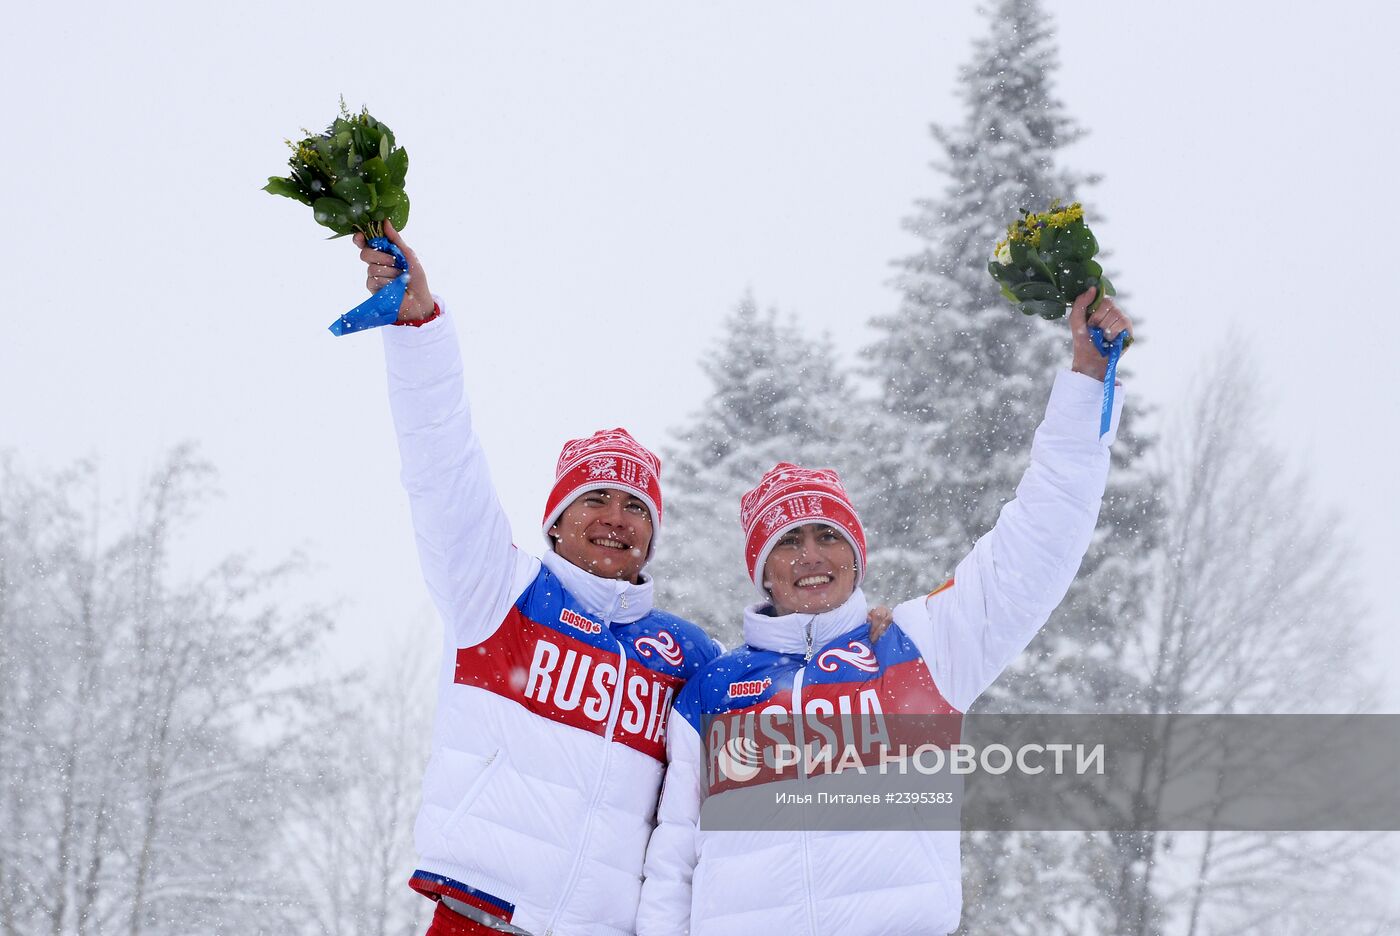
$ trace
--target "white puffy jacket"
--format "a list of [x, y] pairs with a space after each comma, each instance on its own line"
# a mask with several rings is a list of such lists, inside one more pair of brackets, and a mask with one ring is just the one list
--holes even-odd
[[513, 546], [509, 524], [495, 493], [466, 399], [457, 337], [447, 313], [427, 325], [383, 328], [390, 399], [420, 559], [429, 592], [445, 624], [439, 696], [415, 837], [420, 864], [410, 884], [429, 897], [448, 897], [502, 922], [534, 934], [632, 934], [645, 848], [652, 827], [663, 770], [664, 736], [671, 704], [687, 678], [719, 651], [700, 627], [652, 608], [652, 583], [635, 584], [594, 576], [549, 552], [540, 560]]
[[1113, 427], [1103, 440], [1098, 439], [1102, 382], [1064, 370], [1055, 381], [1044, 421], [1036, 432], [1029, 467], [996, 524], [958, 565], [952, 580], [929, 595], [898, 605], [891, 628], [871, 646], [865, 598], [858, 589], [842, 607], [823, 614], [774, 617], [760, 604], [745, 610], [745, 644], [710, 663], [688, 683], [673, 711], [667, 741], [670, 761], [656, 829], [649, 847], [637, 930], [644, 936], [795, 933], [885, 936], [954, 932], [961, 910], [960, 850], [957, 831], [703, 831], [698, 827], [702, 804], [708, 796], [727, 796], [729, 787], [702, 739], [706, 716], [750, 712], [822, 715], [837, 711], [936, 714], [963, 712], [1026, 646], [1064, 596], [1081, 563], [1096, 524], [1123, 396], [1117, 393]]

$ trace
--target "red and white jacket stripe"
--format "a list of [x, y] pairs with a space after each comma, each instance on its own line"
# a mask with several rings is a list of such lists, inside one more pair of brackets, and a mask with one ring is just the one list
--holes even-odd
[[633, 933], [645, 846], [652, 829], [663, 769], [665, 731], [672, 702], [687, 678], [718, 653], [718, 646], [698, 626], [653, 609], [651, 581], [635, 584], [593, 576], [549, 552], [540, 560], [513, 546], [508, 520], [498, 501], [465, 395], [459, 347], [451, 317], [445, 314], [419, 328], [382, 328], [392, 411], [420, 560], [428, 590], [444, 624], [444, 646], [432, 742], [414, 840], [421, 862], [411, 884], [428, 896], [448, 896], [531, 933], [616, 935]]
[[745, 610], [745, 645], [721, 656], [690, 680], [673, 710], [667, 736], [669, 766], [656, 829], [649, 846], [638, 926], [641, 936], [798, 933], [883, 936], [952, 932], [959, 926], [961, 899], [959, 838], [957, 831], [701, 831], [700, 808], [708, 796], [725, 796], [730, 789], [702, 739], [706, 716], [776, 711], [816, 717], [835, 711], [942, 714], [963, 712], [1025, 648], [1065, 595], [1091, 541], [1103, 496], [1123, 395], [1117, 393], [1112, 429], [1099, 439], [1102, 382], [1065, 370], [1058, 375], [1023, 478], [995, 525], [957, 566], [952, 583], [896, 607], [891, 629], [871, 647], [865, 624], [868, 608], [859, 589], [844, 606], [824, 614], [771, 617], [760, 604]]

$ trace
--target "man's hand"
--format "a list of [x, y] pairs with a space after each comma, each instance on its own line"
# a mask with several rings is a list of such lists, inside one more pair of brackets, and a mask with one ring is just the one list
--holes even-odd
[[[432, 315], [434, 304], [425, 273], [414, 252], [402, 239], [389, 220], [384, 221], [385, 236], [402, 251], [408, 263], [409, 279], [397, 322], [402, 323], [421, 321]], [[372, 294], [401, 275], [391, 254], [368, 247], [364, 235], [357, 232], [352, 239], [360, 249], [360, 257], [368, 266], [366, 286]]]
[[1089, 334], [1088, 327], [1095, 326], [1103, 329], [1105, 341], [1111, 343], [1121, 331], [1132, 335], [1131, 321], [1116, 305], [1111, 297], [1105, 297], [1096, 311], [1090, 313], [1089, 309], [1098, 291], [1092, 286], [1074, 301], [1070, 314], [1070, 321], [1073, 343], [1072, 370], [1102, 381], [1106, 372], [1107, 358], [1100, 354]]
[[871, 610], [868, 617], [870, 638], [872, 643], [878, 642], [890, 625], [893, 618], [893, 612], [889, 607], [881, 605], [876, 607]]

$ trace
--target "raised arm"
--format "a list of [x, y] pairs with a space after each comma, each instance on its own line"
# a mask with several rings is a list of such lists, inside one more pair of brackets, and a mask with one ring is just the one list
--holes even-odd
[[705, 764], [703, 746], [699, 733], [682, 712], [682, 705], [698, 710], [698, 696], [683, 691], [668, 717], [667, 740], [668, 765], [658, 811], [658, 823], [651, 837], [646, 854], [643, 885], [637, 921], [637, 936], [675, 936], [689, 932], [693, 873], [698, 861], [698, 824], [703, 797]]
[[[418, 324], [382, 328], [390, 403], [401, 460], [401, 480], [408, 494], [419, 557], [429, 593], [457, 647], [470, 646], [488, 637], [504, 616], [529, 559], [513, 548], [509, 523], [499, 503], [480, 442], [474, 431], [464, 385], [461, 358], [453, 321], [445, 309], [437, 318]], [[434, 306], [420, 262], [395, 231], [385, 232], [408, 257], [412, 287], [405, 298], [400, 321], [412, 322], [430, 318]], [[370, 268], [367, 287], [377, 290], [395, 273], [390, 256], [365, 247], [360, 254]]]
[[1093, 536], [1109, 470], [1109, 446], [1116, 433], [1124, 396], [1116, 393], [1112, 425], [1107, 435], [1099, 439], [1103, 363], [1087, 336], [1087, 324], [1101, 325], [1110, 339], [1131, 324], [1111, 302], [1105, 301], [1097, 313], [1086, 312], [1092, 293], [1085, 293], [1070, 314], [1075, 345], [1073, 368], [1057, 374], [1044, 419], [1034, 435], [1030, 464], [1017, 488], [1015, 499], [1005, 505], [994, 528], [978, 540], [970, 554], [957, 565], [952, 582], [927, 596], [900, 605], [894, 618], [920, 648], [942, 694], [956, 708], [963, 712], [1024, 649], [1067, 593]]

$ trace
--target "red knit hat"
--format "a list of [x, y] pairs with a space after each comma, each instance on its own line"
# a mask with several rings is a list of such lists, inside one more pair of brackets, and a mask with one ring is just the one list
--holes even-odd
[[547, 498], [542, 528], [547, 540], [549, 530], [570, 503], [580, 495], [589, 491], [612, 488], [628, 491], [643, 501], [650, 512], [653, 529], [647, 560], [653, 555], [660, 524], [662, 500], [659, 479], [661, 463], [656, 455], [635, 441], [625, 429], [616, 428], [597, 432], [587, 438], [570, 440], [563, 447], [556, 466], [556, 480]]
[[742, 497], [740, 517], [746, 540], [745, 557], [751, 579], [763, 594], [767, 594], [761, 581], [763, 567], [769, 554], [783, 534], [796, 527], [814, 523], [828, 524], [842, 534], [852, 546], [856, 559], [856, 582], [858, 586], [864, 577], [866, 554], [865, 536], [859, 519], [837, 473], [830, 469], [807, 469], [788, 463], [780, 463], [764, 475], [756, 487]]

